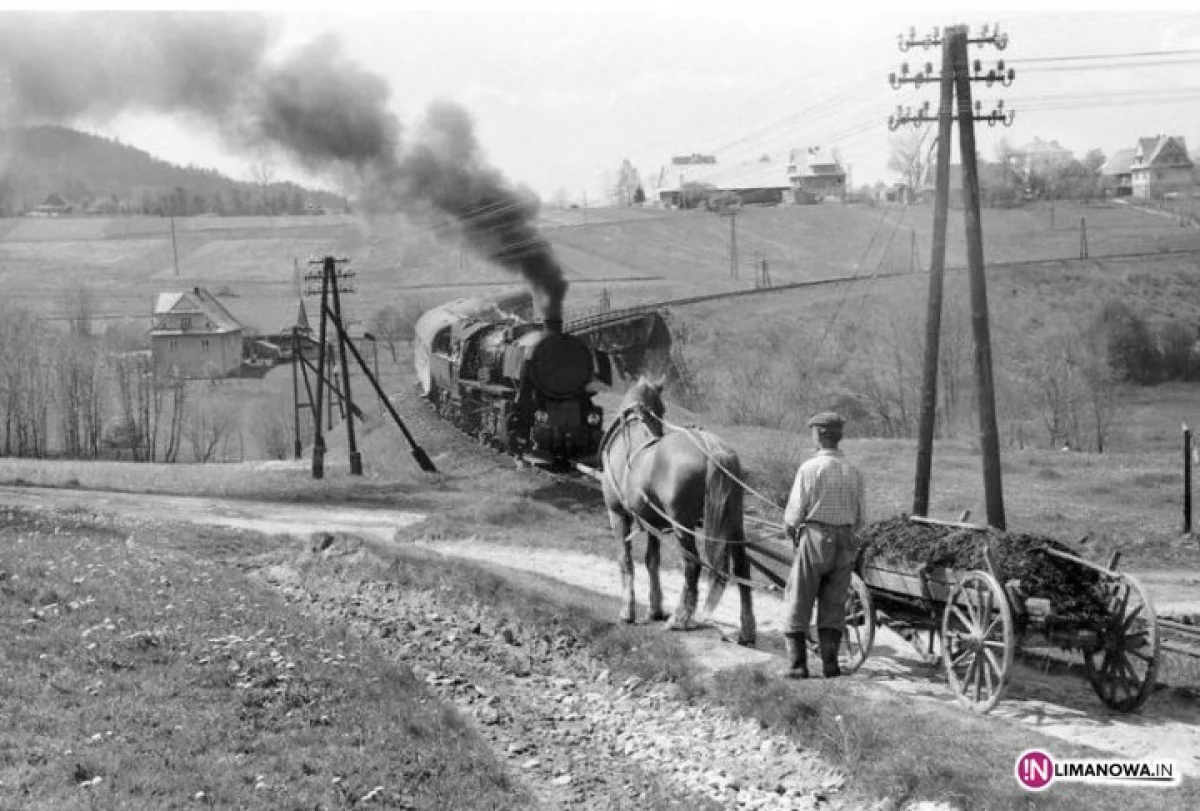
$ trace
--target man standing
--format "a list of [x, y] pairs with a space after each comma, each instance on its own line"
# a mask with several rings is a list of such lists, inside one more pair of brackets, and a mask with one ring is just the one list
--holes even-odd
[[784, 631], [788, 662], [787, 677], [807, 679], [806, 641], [814, 600], [817, 604], [818, 636], [824, 676], [828, 678], [840, 676], [838, 653], [845, 622], [845, 604], [857, 552], [856, 532], [865, 522], [865, 478], [860, 470], [848, 461], [837, 447], [843, 435], [844, 419], [834, 412], [822, 412], [808, 422], [818, 453], [801, 465], [796, 475], [784, 516], [785, 530], [794, 543], [795, 553], [785, 593], [786, 618]]

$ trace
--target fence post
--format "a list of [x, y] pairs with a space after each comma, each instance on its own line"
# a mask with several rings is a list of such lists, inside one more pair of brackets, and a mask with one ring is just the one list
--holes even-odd
[[1184, 479], [1183, 518], [1183, 531], [1184, 535], [1190, 535], [1192, 528], [1192, 435], [1188, 426], [1185, 422], [1182, 427], [1183, 433]]

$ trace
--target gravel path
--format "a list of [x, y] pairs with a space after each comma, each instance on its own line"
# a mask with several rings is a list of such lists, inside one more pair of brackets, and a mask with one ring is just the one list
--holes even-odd
[[418, 674], [438, 697], [456, 706], [547, 807], [581, 809], [638, 808], [698, 808], [808, 809], [861, 808], [838, 794], [845, 777], [816, 755], [762, 729], [757, 722], [738, 720], [723, 710], [684, 698], [674, 685], [646, 684], [635, 678], [615, 681], [602, 662], [585, 654], [570, 636], [536, 638], [524, 629], [495, 624], [485, 606], [446, 606], [431, 592], [403, 592], [386, 582], [346, 582], [276, 565], [260, 573], [296, 607], [350, 627]]

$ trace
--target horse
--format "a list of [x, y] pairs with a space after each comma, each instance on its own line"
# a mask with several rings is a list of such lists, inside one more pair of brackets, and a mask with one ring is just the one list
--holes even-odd
[[[663, 381], [652, 382], [643, 377], [628, 391], [616, 419], [604, 436], [600, 452], [604, 501], [613, 531], [621, 547], [619, 560], [624, 591], [620, 620], [633, 624], [636, 614], [632, 544], [638, 527], [648, 527], [645, 560], [649, 581], [650, 621], [670, 620], [668, 630], [689, 630], [696, 612], [700, 571], [707, 566], [710, 576], [706, 614], [716, 607], [731, 570], [739, 589], [741, 606], [739, 645], [754, 646], [756, 634], [743, 523], [743, 488], [736, 478], [742, 476], [738, 455], [714, 434], [696, 429], [664, 431]], [[684, 553], [684, 588], [673, 616], [663, 613], [660, 571], [660, 533], [668, 531], [675, 535]], [[704, 543], [704, 562], [698, 554], [695, 535], [701, 526]]]

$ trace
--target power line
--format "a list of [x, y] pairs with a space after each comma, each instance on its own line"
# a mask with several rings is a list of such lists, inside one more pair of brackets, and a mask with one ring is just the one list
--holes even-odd
[[1200, 49], [1178, 49], [1174, 50], [1161, 50], [1137, 52], [1079, 55], [1068, 55], [1045, 57], [1031, 57], [1015, 58], [1007, 60], [1013, 64], [1032, 64], [1111, 59], [1138, 58], [1165, 56], [1200, 55]]
[[1031, 73], [1073, 72], [1096, 71], [1101, 70], [1114, 72], [1147, 67], [1176, 66], [1195, 64], [1200, 62], [1200, 58], [1187, 58], [1189, 59], [1157, 60], [1119, 65], [1105, 64], [1083, 65], [1070, 65], [1025, 69], [1024, 72]]

